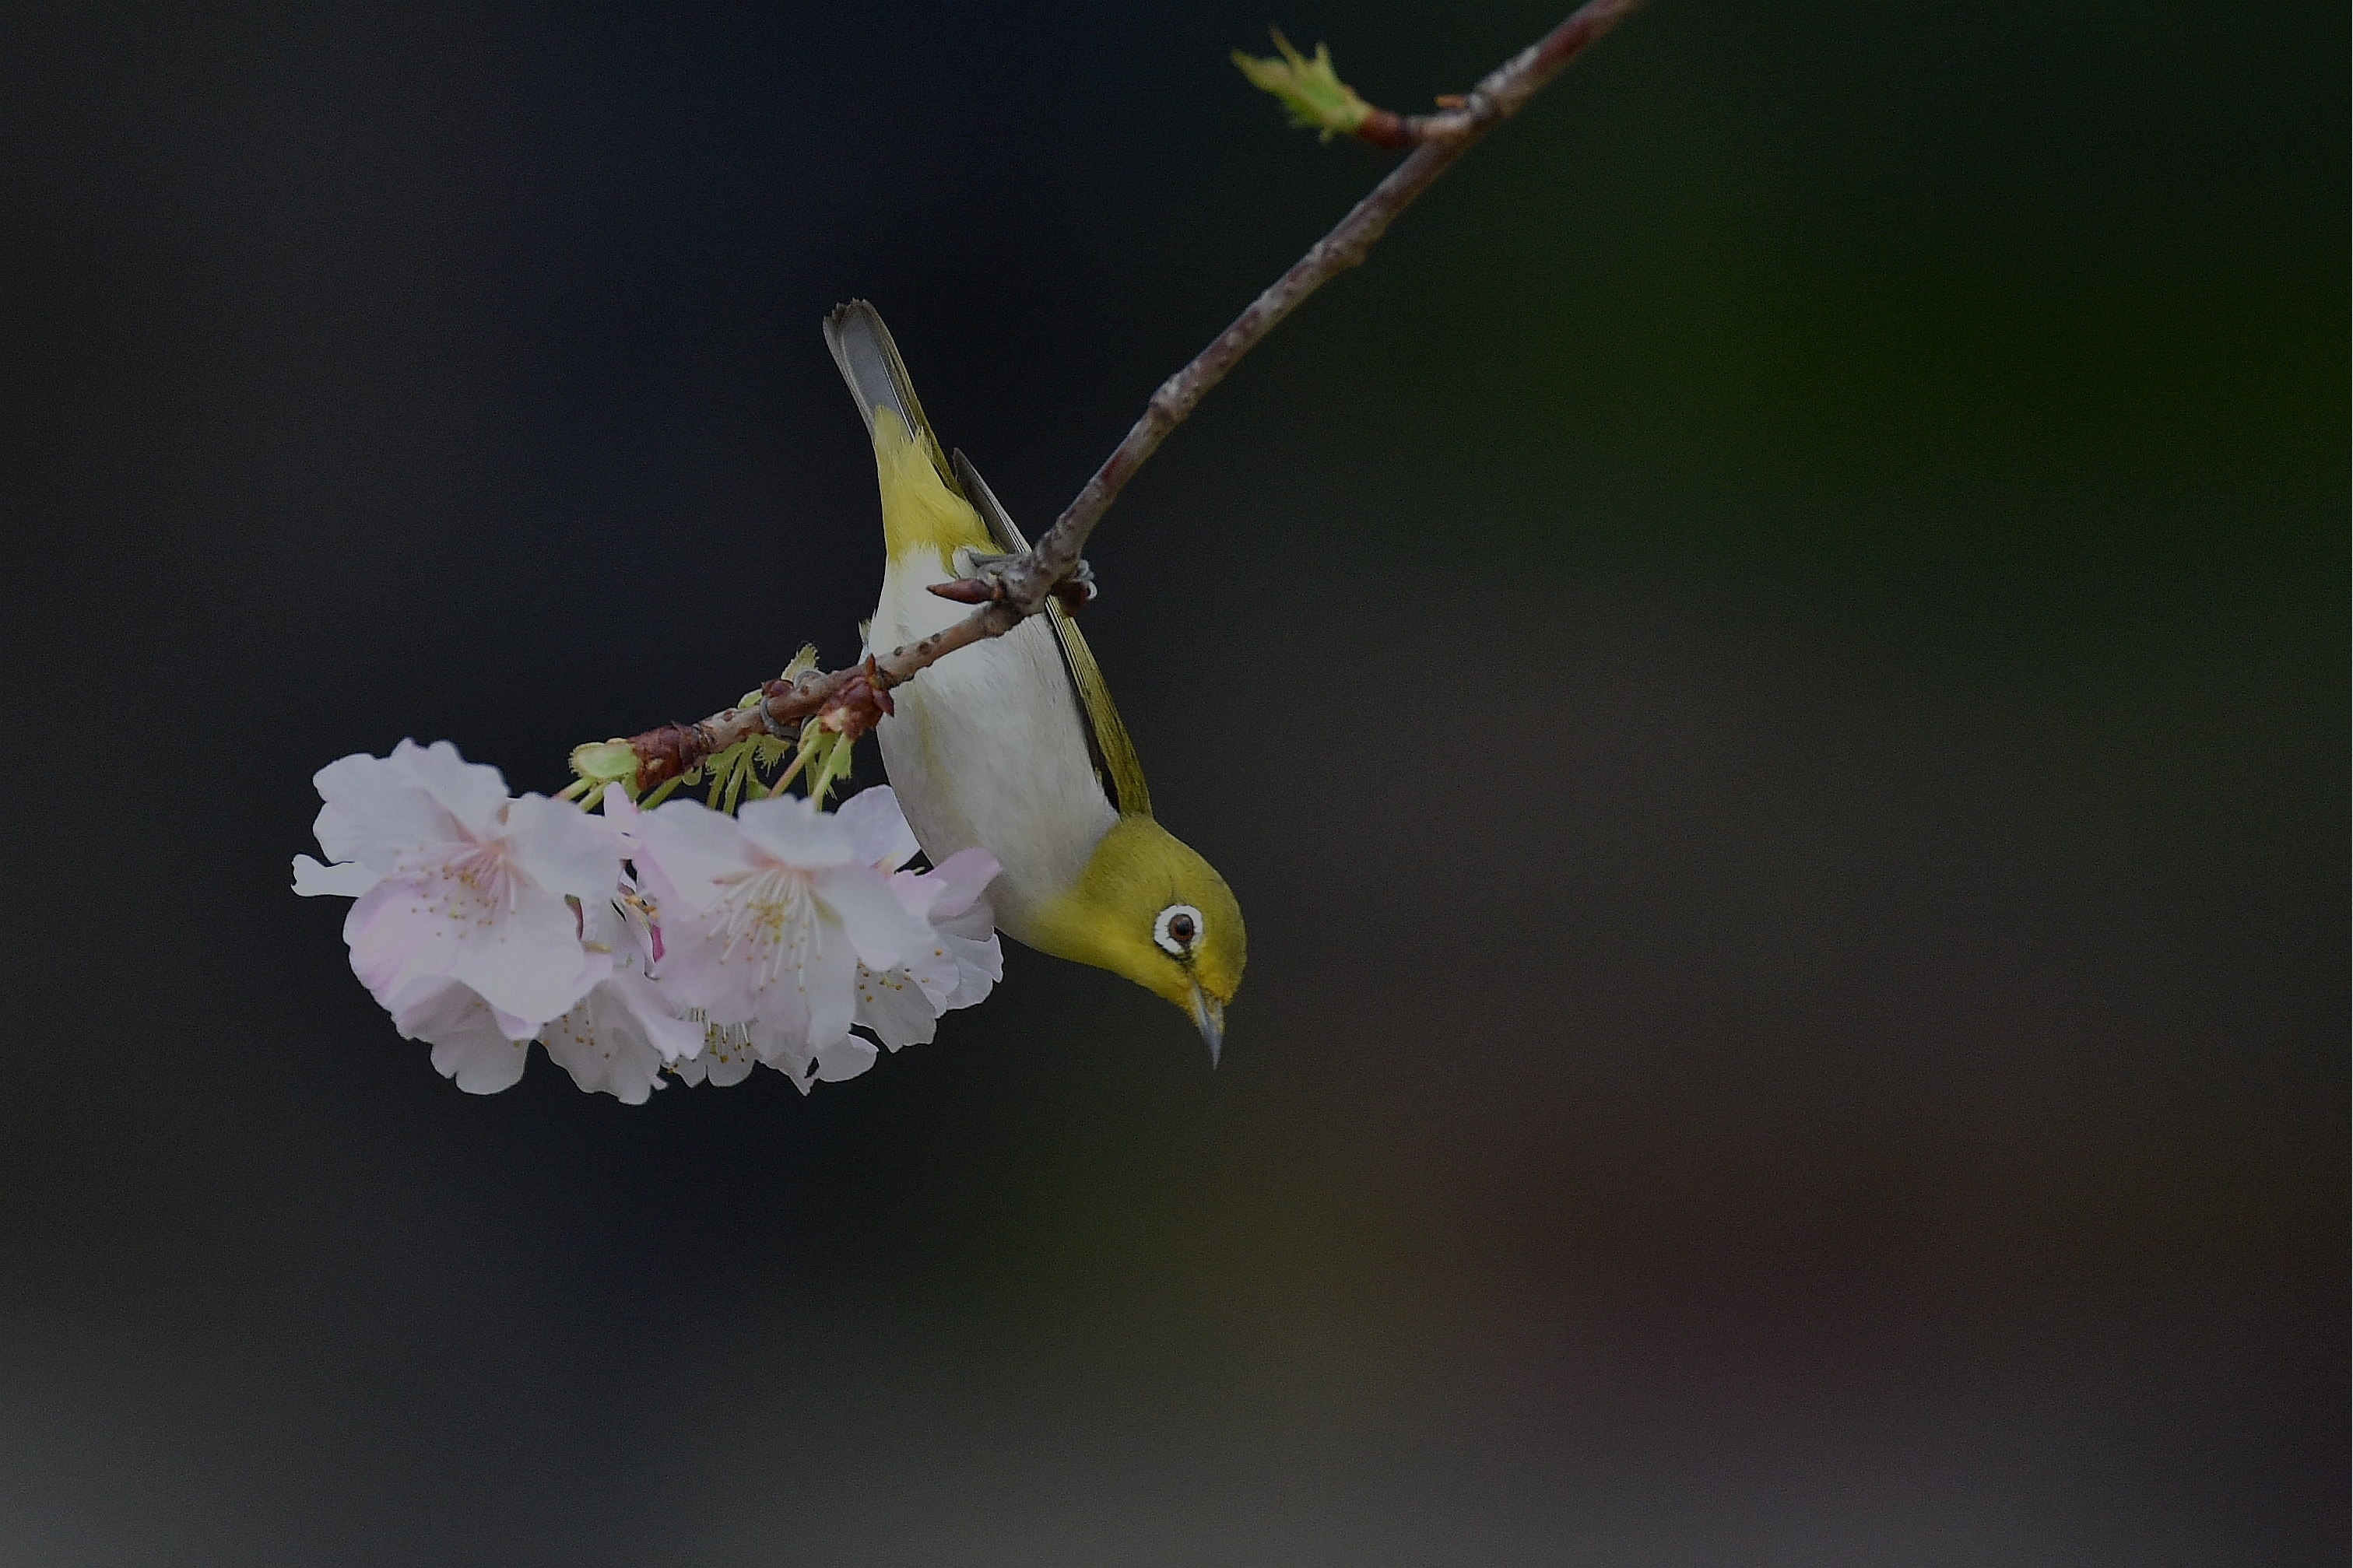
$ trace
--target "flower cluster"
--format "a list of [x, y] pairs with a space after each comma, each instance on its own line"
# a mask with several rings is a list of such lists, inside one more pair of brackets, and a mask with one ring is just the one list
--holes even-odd
[[733, 816], [682, 800], [639, 811], [617, 786], [607, 791], [603, 816], [544, 795], [511, 796], [496, 768], [465, 763], [451, 744], [402, 742], [387, 759], [353, 754], [318, 772], [317, 838], [332, 864], [295, 857], [294, 891], [355, 899], [343, 927], [354, 971], [405, 1037], [430, 1043], [434, 1066], [469, 1092], [491, 1093], [518, 1082], [534, 1039], [586, 1089], [641, 1104], [667, 1074], [689, 1082], [738, 1083], [760, 1062], [787, 1073], [798, 1087], [856, 1076], [876, 1058], [875, 1039], [892, 1048], [930, 1040], [941, 1014], [981, 1001], [1002, 972], [986, 889], [998, 867], [983, 850], [966, 850], [922, 873], [902, 869], [918, 848], [889, 787], [866, 789], [832, 814], [792, 795], [748, 801]]

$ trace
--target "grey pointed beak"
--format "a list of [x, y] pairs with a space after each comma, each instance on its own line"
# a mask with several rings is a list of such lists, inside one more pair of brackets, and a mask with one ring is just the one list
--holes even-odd
[[1202, 991], [1196, 981], [1191, 986], [1189, 1011], [1207, 1046], [1212, 1068], [1216, 1067], [1219, 1058], [1223, 1032], [1223, 1005]]

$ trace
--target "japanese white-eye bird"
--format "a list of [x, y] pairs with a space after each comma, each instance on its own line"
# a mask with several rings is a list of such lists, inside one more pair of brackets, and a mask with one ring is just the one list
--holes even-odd
[[[888, 774], [916, 838], [934, 864], [971, 846], [987, 849], [1003, 868], [989, 891], [1001, 930], [1044, 952], [1113, 971], [1170, 1001], [1194, 1019], [1216, 1063], [1226, 1009], [1242, 977], [1246, 936], [1237, 902], [1219, 872], [1155, 821], [1137, 755], [1082, 635], [1058, 602], [1006, 634], [950, 653], [893, 692], [895, 710], [876, 731]], [[968, 576], [996, 556], [1025, 550], [1027, 543], [961, 451], [951, 461], [930, 427], [888, 331], [871, 305], [856, 300], [831, 312], [824, 334], [873, 438], [888, 563], [867, 643], [878, 652], [921, 640], [971, 613], [966, 606], [928, 593], [928, 586]]]

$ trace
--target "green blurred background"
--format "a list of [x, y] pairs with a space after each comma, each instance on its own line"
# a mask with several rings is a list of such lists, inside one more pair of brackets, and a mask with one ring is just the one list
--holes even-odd
[[2346, 1543], [2347, 22], [2342, 7], [1731, 5], [1657, 0], [1466, 161], [1178, 431], [1099, 532], [1092, 637], [1173, 826], [1223, 867], [1250, 917], [1252, 968], [1214, 1075], [1182, 1017], [1111, 978], [1017, 951], [997, 999], [846, 1086], [667, 1091], [637, 1110], [581, 1095], [543, 1059], [505, 1096], [461, 1096], [393, 1032], [345, 970], [334, 910], [286, 893], [321, 763], [416, 734], [552, 788], [570, 743], [718, 707], [810, 639], [847, 658], [880, 574], [871, 462], [817, 328], [849, 295], [882, 307], [936, 420], [1026, 522], [1050, 518], [1170, 373], [1380, 175], [1383, 155], [1290, 132], [1225, 60], [1276, 22], [1394, 107], [1461, 88], [1558, 18], [1541, 4], [1100, 7], [66, 9], [13, 22], [1, 71], [19, 779], [14, 1093], [0, 1114], [0, 1552], [21, 1563], [2175, 1564], [2341, 1563]]

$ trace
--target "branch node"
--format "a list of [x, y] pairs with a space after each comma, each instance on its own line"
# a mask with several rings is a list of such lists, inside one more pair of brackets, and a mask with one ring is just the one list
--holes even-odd
[[1155, 389], [1148, 402], [1149, 409], [1170, 426], [1181, 422], [1187, 414], [1181, 373], [1167, 379]]
[[880, 667], [871, 652], [861, 663], [850, 669], [815, 716], [820, 727], [853, 742], [895, 710], [889, 690], [892, 679]]

